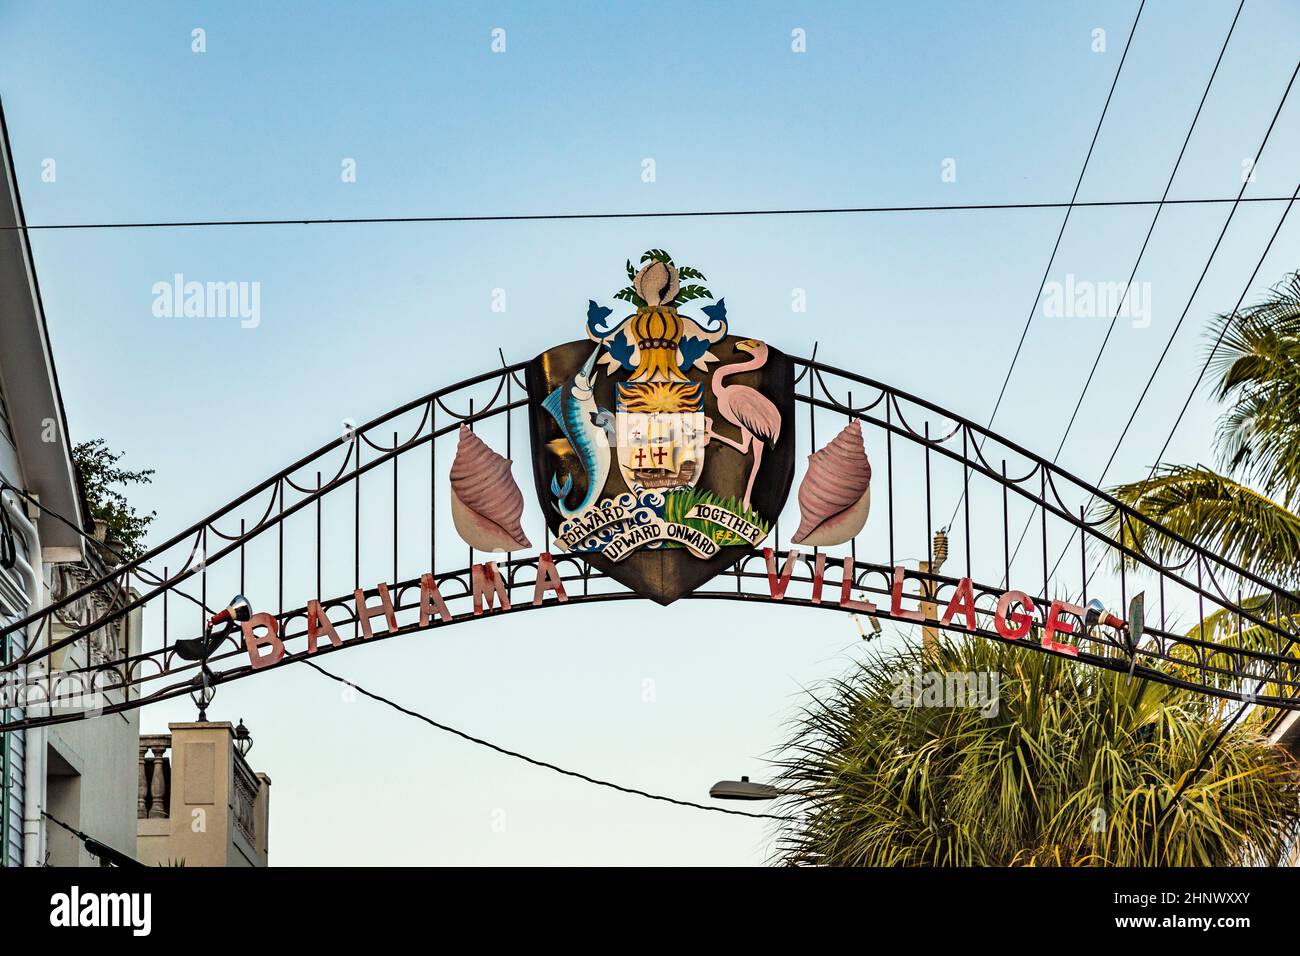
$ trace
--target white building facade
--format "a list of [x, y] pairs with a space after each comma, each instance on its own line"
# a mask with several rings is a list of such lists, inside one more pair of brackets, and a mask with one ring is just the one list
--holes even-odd
[[[40, 509], [10, 490], [0, 490], [0, 530], [6, 545], [0, 549], [0, 626], [7, 626], [105, 572], [104, 558], [81, 530], [87, 528], [86, 511], [73, 466], [70, 442], [27, 233], [14, 227], [24, 223], [7, 128], [0, 112], [0, 294], [0, 481], [39, 501]], [[135, 857], [138, 741], [138, 711], [60, 725], [5, 733], [0, 741], [0, 862], [7, 866], [95, 865], [80, 839], [50, 820], [55, 818], [130, 856]], [[139, 615], [69, 646], [49, 659], [45, 677], [95, 661], [120, 658], [139, 648]], [[95, 592], [39, 637], [42, 643], [60, 638], [105, 609], [107, 596]], [[6, 720], [23, 713], [38, 715], [47, 705], [27, 689], [8, 683], [2, 702]], [[6, 664], [16, 659], [27, 643], [28, 634], [15, 632], [2, 648]], [[24, 673], [29, 686], [36, 673]]]

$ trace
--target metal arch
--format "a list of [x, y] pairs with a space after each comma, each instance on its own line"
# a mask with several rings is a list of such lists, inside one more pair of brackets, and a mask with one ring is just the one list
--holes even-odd
[[[276, 490], [262, 520], [238, 536], [227, 536], [215, 529], [214, 522], [252, 497], [246, 494], [192, 528], [56, 603], [15, 622], [0, 632], [0, 638], [48, 619], [49, 615], [121, 579], [119, 586], [126, 588], [132, 575], [143, 581], [148, 581], [152, 573], [141, 567], [170, 546], [185, 540], [192, 534], [201, 536], [208, 530], [231, 543], [206, 559], [205, 564], [210, 564], [235, 552], [239, 546], [313, 503], [325, 494], [352, 482], [406, 451], [456, 430], [462, 422], [479, 421], [526, 405], [526, 401], [518, 400], [507, 406], [469, 416], [381, 455], [372, 461], [354, 468], [332, 482], [312, 491], [289, 507], [282, 507], [276, 515], [270, 515], [282, 491]], [[95, 630], [112, 623], [202, 571], [192, 563], [197, 544], [183, 568], [152, 591], [120, 606], [102, 617], [34, 654], [29, 651], [10, 663], [9, 667], [21, 666], [82, 639]], [[280, 490], [287, 474], [298, 469], [296, 465], [267, 481]], [[266, 486], [259, 486], [257, 492], [265, 490]]]
[[[976, 433], [1033, 462], [1035, 467], [1020, 479], [1008, 479], [994, 472], [980, 454], [980, 462], [964, 461], [967, 466], [982, 472], [989, 478], [1015, 490], [1027, 499], [1135, 561], [1155, 571], [1172, 576], [1182, 565], [1166, 565], [1151, 556], [1111, 539], [1097, 529], [1098, 523], [1075, 517], [1067, 511], [1055, 486], [1058, 479], [1068, 482], [1121, 514], [1124, 520], [1145, 526], [1166, 540], [1173, 542], [1210, 567], [1216, 566], [1254, 585], [1264, 593], [1290, 599], [1290, 592], [1186, 539], [1103, 491], [1094, 487], [1044, 458], [971, 421], [918, 397], [862, 376], [819, 363], [810, 365], [817, 372], [831, 373], [852, 382], [889, 391], [896, 402], [900, 399], [916, 404], [956, 422], [969, 433]], [[910, 428], [859, 416], [854, 416], [918, 442], [961, 463], [963, 457], [942, 446], [944, 439], [932, 439]], [[1294, 640], [1298, 635], [1239, 608], [1229, 608], [1242, 611], [1243, 618], [1276, 634], [1284, 640]], [[1052, 487], [1057, 504], [1049, 504], [1041, 491], [1038, 495], [1022, 486], [1035, 475], [1042, 475], [1044, 483]], [[849, 409], [834, 402], [807, 396], [796, 396], [800, 400], [841, 414], [850, 413]], [[1203, 596], [1213, 598], [1209, 593], [1198, 587]]]
[[[1300, 658], [1253, 654], [1152, 627], [1147, 633], [1153, 640], [1130, 659], [1122, 643], [1100, 631], [1078, 634], [1078, 661], [1140, 678], [1237, 701], [1245, 695], [1233, 688], [1248, 680], [1266, 680], [1279, 692], [1250, 696], [1259, 705], [1294, 709], [1300, 696]], [[584, 604], [639, 599], [633, 592], [621, 590], [568, 594], [564, 601], [524, 601], [478, 613], [454, 613], [452, 619], [422, 626], [415, 620], [366, 638], [355, 636], [336, 646], [326, 641], [313, 652], [307, 650], [306, 606], [280, 614], [285, 652], [281, 661], [264, 668], [253, 668], [241, 643], [230, 637], [209, 660], [209, 683], [214, 686], [286, 667], [299, 661], [359, 646], [567, 603]], [[64, 679], [82, 674], [87, 682], [73, 687], [70, 697], [88, 687], [126, 692], [123, 701], [101, 707], [93, 715], [122, 712], [191, 693], [200, 665], [196, 662], [170, 667], [171, 650], [162, 648], [118, 660], [108, 667], [84, 668], [64, 672]], [[710, 586], [688, 595], [691, 600], [760, 602], [790, 607], [827, 609], [851, 614], [864, 613], [859, 607], [842, 605], [835, 597], [843, 582], [831, 579], [814, 595], [814, 557], [795, 553], [789, 585], [794, 590], [777, 599], [745, 585], [767, 585], [769, 570], [765, 555], [750, 554], [714, 581], [734, 579], [737, 589]], [[854, 561], [851, 589], [859, 601], [877, 598], [881, 603], [871, 616], [906, 624], [919, 622], [889, 610], [893, 568], [884, 564]], [[972, 632], [955, 621], [927, 620], [926, 626], [978, 636], [1043, 653], [1056, 653], [1033, 639], [1007, 640], [991, 624], [999, 587], [974, 583], [977, 626]], [[468, 567], [438, 577], [439, 588], [449, 606], [473, 600]], [[575, 557], [559, 555], [555, 558], [566, 586], [610, 580]], [[419, 608], [419, 578], [389, 585], [396, 613], [410, 619]], [[919, 571], [912, 579], [929, 590], [925, 599], [941, 605], [962, 579]], [[352, 593], [321, 601], [336, 630], [358, 624]], [[537, 557], [504, 562], [499, 570], [520, 588], [530, 588], [535, 582]], [[65, 712], [1, 723], [0, 731], [85, 720], [84, 713]], [[1191, 679], [1169, 665], [1214, 674], [1226, 682], [1219, 686]], [[774, 566], [782, 567], [790, 551], [772, 554]], [[1281, 673], [1265, 675], [1264, 666], [1281, 666]], [[367, 599], [377, 596], [377, 587], [363, 591]], [[47, 701], [57, 706], [61, 697], [53, 692]], [[519, 572], [532, 569], [533, 577], [521, 577]], [[1206, 656], [1229, 658], [1216, 664]], [[908, 594], [908, 601], [922, 600], [920, 595]], [[1041, 596], [1033, 596], [1035, 603], [1047, 603]], [[132, 688], [141, 692], [131, 699]], [[110, 672], [112, 680], [99, 679]]]
[[[1156, 575], [1160, 588], [1160, 622], [1147, 627], [1148, 641], [1131, 660], [1117, 642], [1089, 634], [1078, 637], [1080, 661], [1215, 695], [1289, 709], [1300, 708], [1300, 659], [1292, 655], [1296, 634], [1230, 596], [1234, 583], [1275, 602], [1294, 599], [1287, 591], [1173, 533], [1045, 459], [967, 419], [897, 388], [811, 359], [797, 359], [796, 401], [808, 409], [808, 440], [814, 448], [818, 413], [858, 420], [884, 434], [888, 475], [889, 565], [857, 561], [857, 541], [850, 546], [856, 591], [889, 594], [871, 581], [893, 572], [895, 444], [903, 441], [924, 455], [927, 540], [934, 521], [930, 506], [932, 466], [945, 462], [960, 470], [963, 483], [980, 477], [1002, 488], [1005, 565], [1009, 576], [1011, 557], [1005, 545], [1009, 494], [1041, 515], [1044, 555], [1042, 591], [1031, 591], [1035, 603], [1050, 601], [1046, 553], [1049, 520], [1079, 534], [1086, 594], [1086, 542]], [[286, 519], [316, 506], [316, 576], [321, 575], [321, 501], [352, 486], [358, 535], [356, 569], [358, 588], [361, 580], [359, 532], [362, 478], [391, 463], [393, 486], [393, 560], [390, 586], [398, 602], [408, 599], [419, 578], [397, 581], [398, 459], [429, 445], [430, 568], [450, 604], [470, 596], [470, 565], [442, 573], [436, 568], [438, 488], [433, 480], [437, 441], [460, 428], [504, 416], [509, 446], [512, 413], [527, 405], [518, 375], [526, 363], [503, 366], [411, 401], [318, 448], [139, 558], [117, 568], [3, 630], [2, 637], [26, 628], [24, 650], [0, 673], [9, 678], [117, 622], [138, 608], [163, 606], [162, 645], [138, 654], [60, 672], [88, 679], [98, 674], [124, 688], [140, 688], [141, 696], [120, 706], [125, 709], [187, 693], [198, 664], [178, 663], [168, 628], [167, 597], [177, 593], [206, 608], [209, 568], [238, 555], [242, 585], [245, 547], [271, 530], [278, 530], [281, 606], [285, 573], [284, 526]], [[1212, 611], [1228, 611], [1240, 633], [1247, 625], [1264, 640], [1250, 649], [1175, 630], [1165, 622], [1165, 586], [1179, 589], [1198, 603], [1200, 622]], [[768, 600], [766, 562], [753, 553], [691, 596], [703, 600]], [[575, 603], [627, 599], [635, 596], [571, 555], [554, 555]], [[1073, 495], [1101, 501], [1163, 545], [1155, 557], [1105, 535], [1100, 520], [1072, 510]], [[105, 590], [129, 596], [71, 628], [66, 636], [42, 643], [41, 637], [76, 604]], [[230, 637], [208, 663], [232, 665], [212, 676], [216, 683], [247, 677], [252, 668], [232, 664], [246, 652]], [[538, 557], [508, 555], [499, 565], [510, 588], [532, 585]], [[929, 587], [930, 600], [941, 604], [960, 578], [908, 572]], [[275, 612], [286, 642], [301, 637], [305, 606], [289, 610]], [[61, 714], [0, 724], [2, 730], [79, 719], [78, 715]], [[976, 583], [978, 613], [987, 619], [998, 588]], [[812, 588], [811, 555], [797, 560], [793, 586]], [[181, 571], [158, 574], [146, 565], [166, 560], [180, 548]], [[943, 436], [931, 436], [928, 420], [918, 431], [917, 415], [955, 423]], [[256, 520], [241, 519], [238, 534], [220, 530], [252, 505]], [[353, 592], [321, 603], [344, 613]], [[790, 594], [782, 602], [794, 606], [818, 606], [815, 600]], [[397, 430], [400, 419], [418, 413], [415, 429]], [[1165, 562], [1165, 547], [1186, 553], [1180, 561]], [[994, 629], [981, 625], [974, 633], [1002, 641]], [[213, 554], [205, 554], [209, 532], [221, 543]], [[197, 598], [180, 587], [193, 580], [202, 588]], [[855, 385], [871, 397], [866, 403], [852, 401]], [[293, 479], [318, 468], [314, 485]], [[475, 408], [476, 387], [487, 392], [487, 402]], [[1266, 693], [1253, 693], [1246, 683], [1264, 681]], [[1025, 463], [1009, 476], [1006, 457]], [[965, 496], [967, 535], [969, 539], [969, 496]], [[378, 454], [364, 462], [363, 446]], [[781, 544], [778, 522], [772, 546]], [[962, 630], [938, 621], [927, 625]], [[355, 622], [340, 616], [336, 627]], [[286, 653], [285, 664], [302, 658]], [[412, 632], [406, 625], [391, 636]], [[892, 619], [886, 609], [875, 616]]]
[[[329, 442], [284, 468], [222, 507], [158, 545], [136, 559], [115, 569], [109, 574], [37, 612], [24, 617], [0, 631], [1, 638], [89, 595], [118, 577], [142, 576], [139, 569], [176, 545], [213, 527], [215, 522], [267, 490], [274, 489], [272, 500], [278, 495], [281, 482], [317, 461], [342, 445], [357, 446], [357, 441], [340, 438]], [[437, 402], [446, 396], [525, 368], [527, 363], [520, 362], [500, 369], [482, 373], [409, 402], [377, 417], [354, 430], [354, 435], [359, 438], [417, 408]], [[346, 461], [334, 479], [322, 489], [311, 491], [308, 501], [346, 481]], [[497, 414], [507, 409], [497, 408], [461, 416], [451, 413], [456, 422], [477, 420]], [[245, 536], [257, 534], [268, 521], [273, 503], [268, 508], [263, 520], [247, 531]], [[372, 462], [368, 468], [382, 463], [397, 452], [392, 451]], [[178, 573], [168, 584], [174, 586], [190, 575]], [[418, 442], [413, 438], [407, 447]], [[430, 440], [428, 435], [419, 442]]]

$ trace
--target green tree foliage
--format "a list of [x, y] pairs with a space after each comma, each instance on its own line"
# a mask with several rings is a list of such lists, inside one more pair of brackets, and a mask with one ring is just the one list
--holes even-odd
[[[780, 834], [779, 859], [790, 864], [869, 865], [1277, 865], [1300, 830], [1300, 769], [1291, 754], [1269, 742], [1263, 728], [1268, 711], [1253, 711], [1224, 735], [1204, 772], [1191, 776], [1238, 704], [980, 638], [940, 644], [933, 662], [910, 650], [869, 659], [852, 674], [814, 695], [779, 763], [793, 817]], [[1285, 596], [1245, 593], [1244, 606], [1293, 632], [1300, 617], [1300, 497], [1300, 273], [1295, 273], [1254, 306], [1216, 319], [1210, 328], [1215, 395], [1226, 406], [1215, 437], [1219, 469], [1163, 462], [1151, 478], [1112, 488], [1115, 497], [1169, 530], [1293, 591]], [[897, 678], [915, 669], [999, 674], [999, 713], [988, 719], [976, 708], [895, 707]], [[1173, 564], [1186, 558], [1187, 546], [1107, 505], [1101, 509], [1108, 533], [1132, 547]], [[1276, 647], [1274, 639], [1221, 609], [1190, 631], [1223, 646]], [[1205, 663], [1232, 674], [1230, 656], [1182, 661], [1175, 656], [1160, 666], [1188, 679]], [[1186, 792], [1158, 828], [1154, 823], [1182, 784], [1190, 779]]]
[[125, 453], [111, 451], [102, 438], [76, 444], [72, 451], [73, 462], [82, 483], [92, 518], [107, 523], [106, 540], [120, 543], [118, 550], [130, 561], [144, 553], [144, 539], [148, 528], [156, 516], [156, 512], [141, 514], [133, 508], [122, 491], [126, 486], [151, 483], [154, 469], [130, 470], [117, 466]]
[[[1219, 745], [1206, 772], [1197, 777], [1159, 829], [1154, 820], [1223, 727], [1229, 702], [1051, 655], [974, 637], [939, 643], [936, 659], [926, 661], [919, 650], [873, 654], [848, 676], [814, 693], [797, 726], [791, 746], [780, 756], [780, 786], [790, 791], [781, 808], [793, 815], [778, 837], [778, 860], [791, 865], [936, 866], [1152, 866], [1278, 865], [1300, 829], [1300, 764], [1249, 724], [1236, 725]], [[998, 674], [997, 713], [974, 707], [899, 706], [899, 680], [919, 671]]]
[[[1300, 404], [1300, 275], [1298, 271], [1276, 286], [1263, 301], [1231, 315], [1217, 316], [1209, 332], [1218, 345], [1209, 357], [1216, 397], [1225, 405], [1216, 433], [1217, 471], [1201, 465], [1162, 464], [1151, 478], [1127, 483], [1110, 490], [1115, 497], [1187, 539], [1214, 550], [1251, 571], [1294, 590], [1300, 586]], [[1117, 508], [1102, 509], [1110, 532], [1144, 548], [1147, 554], [1177, 561], [1186, 556], [1186, 549], [1173, 539], [1124, 521]]]
[[[1241, 582], [1244, 605], [1268, 621], [1295, 632], [1300, 624], [1300, 440], [1300, 274], [1296, 272], [1277, 285], [1260, 302], [1235, 313], [1216, 316], [1208, 332], [1216, 346], [1208, 356], [1214, 394], [1224, 406], [1215, 435], [1219, 471], [1200, 465], [1160, 463], [1151, 477], [1111, 488], [1114, 497], [1185, 539], [1209, 549], [1292, 592], [1284, 597], [1252, 592], [1249, 580]], [[1188, 549], [1173, 537], [1125, 518], [1119, 508], [1100, 508], [1107, 532], [1129, 546], [1173, 564], [1186, 560]], [[1242, 628], [1232, 613], [1219, 611], [1193, 627], [1191, 633], [1227, 647], [1246, 646], [1276, 652], [1276, 637], [1259, 627]], [[1282, 690], [1274, 684], [1264, 692], [1272, 694]], [[1291, 652], [1300, 657], [1300, 645]]]

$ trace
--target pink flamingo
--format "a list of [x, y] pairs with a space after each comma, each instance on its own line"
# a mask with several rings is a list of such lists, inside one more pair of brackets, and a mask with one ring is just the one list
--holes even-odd
[[713, 373], [712, 386], [719, 412], [725, 419], [739, 428], [742, 439], [738, 442], [710, 430], [710, 436], [735, 448], [743, 455], [753, 448], [753, 461], [742, 503], [745, 510], [749, 510], [754, 483], [759, 470], [765, 442], [774, 445], [779, 437], [781, 422], [780, 412], [774, 404], [754, 388], [739, 384], [724, 385], [724, 379], [736, 374], [760, 368], [767, 362], [768, 346], [761, 341], [749, 339], [736, 343], [735, 349], [751, 353], [754, 357], [750, 360], [720, 367]]

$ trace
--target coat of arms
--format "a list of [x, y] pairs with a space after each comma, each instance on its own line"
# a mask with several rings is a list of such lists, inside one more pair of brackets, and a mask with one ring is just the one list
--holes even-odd
[[[713, 300], [700, 270], [676, 265], [664, 250], [649, 250], [636, 267], [627, 262], [629, 285], [614, 296], [635, 306], [634, 313], [613, 321], [614, 310], [589, 301], [585, 339], [544, 351], [527, 368], [536, 485], [556, 549], [576, 553], [638, 593], [667, 605], [740, 559], [767, 537], [790, 489], [794, 462], [792, 362], [762, 341], [730, 335], [725, 300]], [[682, 311], [690, 302], [701, 302], [698, 316]]]

